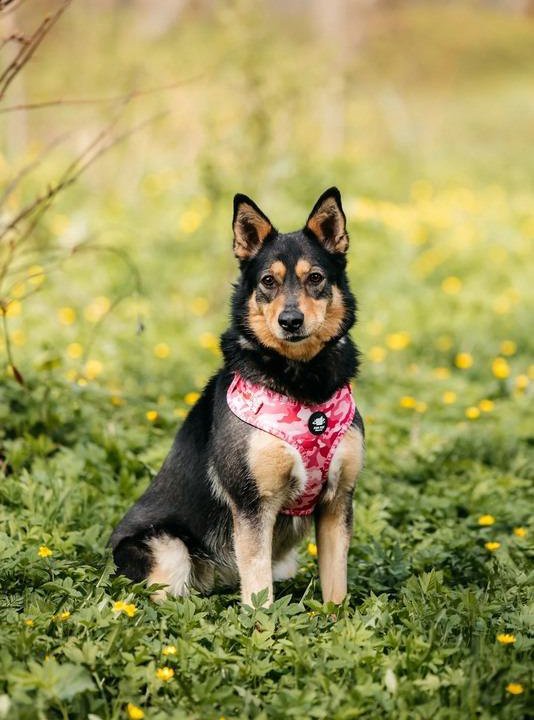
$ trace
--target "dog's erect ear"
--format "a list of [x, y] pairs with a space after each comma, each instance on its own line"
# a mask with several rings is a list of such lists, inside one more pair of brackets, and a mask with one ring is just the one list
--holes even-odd
[[234, 205], [233, 226], [234, 238], [233, 247], [235, 256], [240, 260], [247, 260], [255, 256], [259, 251], [264, 241], [273, 230], [273, 226], [266, 216], [252, 200], [245, 195], [241, 194], [237, 194], [234, 198]]
[[306, 228], [312, 232], [329, 253], [346, 253], [349, 245], [349, 238], [346, 229], [346, 219], [342, 208], [340, 192], [336, 187], [331, 187], [322, 194], [316, 203], [306, 223]]

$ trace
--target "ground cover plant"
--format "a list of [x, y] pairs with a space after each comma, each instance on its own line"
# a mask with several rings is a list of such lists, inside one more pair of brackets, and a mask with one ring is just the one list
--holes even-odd
[[[24, 73], [26, 99], [73, 98], [83, 93], [106, 101], [26, 111], [26, 142], [1, 114], [0, 184], [3, 188], [61, 132], [71, 134], [6, 197], [4, 224], [115, 116], [117, 95], [180, 81], [172, 90], [143, 94], [120, 107], [126, 129], [157, 115], [155, 122], [102, 158], [44, 214], [30, 244], [0, 286], [0, 301], [8, 333], [0, 342], [5, 371], [0, 384], [0, 718], [366, 718], [507, 719], [528, 718], [532, 701], [532, 390], [534, 375], [531, 323], [533, 291], [529, 269], [534, 231], [533, 160], [527, 141], [533, 120], [531, 55], [534, 27], [523, 18], [480, 6], [404, 4], [367, 17], [368, 35], [339, 60], [332, 43], [292, 16], [262, 15], [255, 5], [229, 2], [215, 12], [192, 12], [162, 29], [148, 28], [138, 9], [102, 10], [99, 20], [88, 24], [85, 9], [73, 3]], [[350, 277], [361, 307], [354, 337], [364, 356], [354, 395], [367, 425], [367, 464], [355, 496], [355, 526], [349, 561], [349, 596], [341, 608], [321, 605], [313, 536], [302, 546], [298, 578], [277, 585], [275, 605], [267, 610], [240, 607], [237, 594], [221, 592], [152, 604], [146, 587], [115, 578], [106, 539], [126, 508], [141, 494], [169, 448], [173, 434], [219, 361], [217, 334], [224, 328], [234, 268], [230, 232], [232, 194], [242, 190], [259, 201], [282, 231], [297, 227], [318, 194], [335, 182], [343, 192], [351, 236]], [[344, 127], [336, 130], [321, 112], [323, 100], [343, 116]], [[343, 97], [321, 92], [338, 73]], [[72, 38], [80, 38], [76, 76], [71, 73]], [[7, 340], [20, 378], [8, 363]]]

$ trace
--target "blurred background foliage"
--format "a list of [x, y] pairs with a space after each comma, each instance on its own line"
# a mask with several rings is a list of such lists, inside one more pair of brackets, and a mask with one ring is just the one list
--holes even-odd
[[[48, 183], [112, 120], [123, 130], [149, 119], [149, 124], [105, 155], [53, 203], [0, 288], [8, 317], [16, 363], [23, 375], [38, 369], [63, 373], [71, 382], [96, 382], [114, 395], [168, 401], [180, 413], [185, 393], [199, 389], [218, 362], [216, 336], [224, 326], [235, 265], [230, 248], [231, 197], [237, 190], [252, 195], [282, 231], [301, 226], [316, 196], [329, 184], [340, 185], [352, 235], [351, 277], [360, 301], [362, 319], [356, 337], [375, 372], [392, 382], [395, 373], [421, 375], [418, 361], [453, 367], [458, 351], [476, 355], [473, 373], [486, 373], [503, 340], [509, 339], [526, 352], [532, 339], [522, 331], [528, 322], [531, 285], [526, 271], [534, 228], [532, 193], [534, 157], [528, 150], [534, 118], [532, 52], [534, 30], [528, 3], [298, 2], [111, 2], [94, 2], [91, 11], [74, 2], [4, 98], [2, 106], [57, 101], [54, 105], [1, 114], [0, 184], [8, 183], [27, 163], [37, 163], [5, 200], [4, 222]], [[34, 2], [21, 4], [6, 19], [19, 30], [31, 27], [51, 3]], [[390, 335], [405, 333], [401, 361]], [[21, 303], [29, 284], [40, 291]], [[147, 331], [136, 335], [138, 316]]]
[[[14, 704], [0, 695], [0, 715], [63, 717], [140, 717], [126, 703], [150, 707], [150, 718], [241, 716], [297, 717], [526, 718], [532, 642], [528, 637], [529, 555], [531, 551], [532, 463], [534, 159], [532, 151], [534, 22], [529, 1], [453, 2], [314, 0], [197, 2], [95, 0], [67, 2], [66, 11], [0, 100], [0, 307], [8, 332], [0, 337], [0, 506], [4, 644], [0, 671]], [[140, 494], [168, 450], [173, 432], [220, 361], [217, 335], [225, 327], [236, 264], [231, 251], [231, 206], [234, 192], [249, 193], [282, 231], [301, 227], [320, 192], [334, 183], [341, 188], [351, 234], [350, 279], [360, 302], [360, 321], [353, 334], [364, 355], [355, 397], [367, 423], [367, 466], [357, 490], [355, 536], [350, 550], [348, 615], [336, 623], [318, 602], [313, 547], [297, 578], [277, 591], [306, 602], [287, 611], [283, 598], [259, 631], [227, 594], [153, 607], [144, 588], [112, 579], [105, 539], [126, 508]], [[2, 4], [2, 67], [58, 1], [20, 0]], [[113, 144], [49, 205], [33, 227], [33, 215], [10, 228], [13, 219], [81, 160]], [[154, 674], [164, 637], [178, 643], [181, 685], [163, 687]], [[139, 603], [139, 615], [118, 633], [113, 603], [126, 597]], [[18, 385], [8, 358], [8, 338], [14, 363], [27, 387]], [[273, 651], [254, 645], [260, 635]]]

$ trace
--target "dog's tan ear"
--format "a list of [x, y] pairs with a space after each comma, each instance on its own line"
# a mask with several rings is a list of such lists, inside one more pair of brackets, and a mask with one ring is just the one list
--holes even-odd
[[316, 203], [305, 225], [329, 252], [346, 254], [349, 244], [349, 237], [346, 228], [346, 219], [342, 208], [340, 192], [336, 187], [331, 187], [322, 194]]
[[272, 224], [266, 216], [250, 198], [242, 194], [237, 194], [234, 198], [234, 205], [233, 228], [234, 238], [233, 247], [235, 256], [240, 260], [249, 260], [257, 254], [266, 238], [274, 231]]

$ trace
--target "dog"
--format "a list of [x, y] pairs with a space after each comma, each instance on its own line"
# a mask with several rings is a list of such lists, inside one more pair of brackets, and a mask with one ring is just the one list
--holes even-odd
[[117, 571], [134, 581], [162, 585], [152, 596], [155, 600], [185, 595], [192, 589], [208, 594], [216, 584], [240, 587], [242, 603], [252, 605], [261, 591], [265, 606], [273, 601], [273, 580], [287, 580], [297, 573], [297, 544], [309, 533], [311, 522], [315, 520], [319, 574], [323, 600], [341, 604], [347, 592], [347, 558], [352, 529], [352, 496], [364, 456], [364, 427], [348, 384], [357, 374], [360, 355], [348, 332], [356, 321], [356, 303], [345, 272], [349, 239], [339, 190], [334, 187], [325, 191], [315, 204], [302, 231], [279, 233], [252, 199], [240, 193], [234, 197], [233, 249], [241, 270], [232, 296], [230, 328], [221, 335], [223, 367], [213, 376], [179, 430], [170, 451], [155, 479], [115, 529], [110, 540]]

